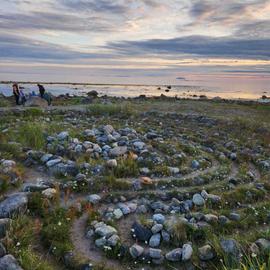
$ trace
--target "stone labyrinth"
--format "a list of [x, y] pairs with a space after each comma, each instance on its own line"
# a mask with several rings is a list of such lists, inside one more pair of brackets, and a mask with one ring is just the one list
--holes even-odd
[[[58, 113], [52, 112], [46, 116], [41, 115], [35, 118], [35, 125], [44, 125], [45, 146], [39, 150], [15, 141], [10, 137], [5, 141], [10, 148], [1, 148], [1, 171], [0, 184], [7, 186], [0, 203], [0, 234], [3, 239], [15, 220], [23, 213], [32, 219], [37, 218], [41, 224], [41, 239], [39, 245], [48, 250], [53, 259], [57, 258], [58, 263], [68, 269], [222, 269], [223, 264], [230, 267], [236, 264], [246, 256], [256, 257], [263, 256], [270, 250], [269, 225], [270, 219], [269, 184], [270, 166], [269, 143], [264, 139], [269, 135], [262, 130], [254, 131], [227, 120], [221, 120], [199, 115], [166, 114], [155, 112], [150, 112], [128, 117], [96, 117], [73, 112], [66, 112], [58, 125], [55, 119]], [[62, 230], [68, 230], [64, 241], [69, 241], [70, 245], [59, 252], [58, 242], [52, 232], [55, 227], [48, 227], [54, 220], [50, 218], [60, 209], [69, 213], [66, 223], [58, 221], [55, 226], [64, 226]], [[15, 252], [4, 240], [0, 247], [0, 269], [5, 269], [2, 265], [13, 265], [17, 270], [24, 266]], [[6, 121], [2, 129], [3, 137], [12, 130], [16, 129], [13, 121]], [[6, 155], [12, 146], [17, 151], [15, 156]], [[18, 121], [22, 126], [27, 121], [23, 118]], [[20, 175], [18, 171], [22, 165], [25, 171]], [[76, 212], [71, 218], [70, 211]], [[37, 201], [42, 201], [42, 206], [38, 205]], [[51, 217], [46, 217], [47, 210]]]

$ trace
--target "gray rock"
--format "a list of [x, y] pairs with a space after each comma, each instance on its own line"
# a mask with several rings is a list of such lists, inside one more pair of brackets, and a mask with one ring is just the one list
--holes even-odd
[[110, 156], [114, 157], [118, 157], [123, 155], [127, 153], [127, 147], [125, 146], [118, 146], [114, 147], [113, 149], [111, 149], [109, 153], [110, 153]]
[[191, 167], [194, 169], [199, 169], [200, 165], [200, 164], [197, 160], [193, 160], [191, 164]]
[[133, 238], [135, 238], [139, 240], [139, 241], [143, 241], [143, 242], [147, 241], [147, 243], [152, 235], [152, 231], [147, 228], [143, 226], [137, 222], [134, 222], [131, 230]]
[[215, 255], [214, 251], [210, 245], [206, 245], [201, 247], [198, 249], [198, 252], [200, 260], [205, 261], [212, 260], [215, 256]]
[[107, 167], [112, 168], [113, 168], [117, 167], [117, 160], [115, 159], [111, 159], [106, 162]]
[[167, 253], [165, 256], [168, 261], [176, 262], [181, 261], [182, 255], [182, 249], [180, 248], [176, 248], [178, 249], [175, 249]]
[[189, 261], [191, 258], [193, 253], [193, 249], [191, 245], [189, 244], [184, 244], [182, 248], [182, 261]]
[[149, 241], [149, 246], [155, 248], [153, 247], [158, 247], [160, 244], [161, 240], [161, 236], [158, 232], [157, 234], [152, 235]]
[[238, 221], [242, 218], [241, 217], [238, 213], [231, 212], [233, 213], [230, 213], [229, 218], [234, 221]]
[[61, 158], [57, 158], [57, 159], [50, 160], [46, 162], [46, 166], [50, 168], [51, 167], [52, 167], [60, 163], [61, 161], [62, 163], [62, 159]]
[[103, 132], [107, 135], [111, 134], [115, 131], [114, 130], [113, 126], [109, 125], [105, 125], [103, 128]]
[[266, 251], [270, 251], [270, 241], [266, 239], [262, 238], [259, 239], [255, 242], [256, 244], [260, 249], [261, 250], [265, 252]]
[[29, 107], [41, 107], [43, 108], [48, 106], [48, 102], [44, 99], [38, 96], [32, 96], [25, 102], [24, 106]]
[[69, 133], [66, 131], [64, 131], [62, 132], [57, 135], [57, 139], [60, 140], [65, 140], [69, 137]]
[[117, 234], [117, 230], [113, 227], [108, 225], [104, 225], [102, 226], [101, 226], [97, 228], [96, 227], [95, 234], [96, 234], [102, 237], [110, 238], [109, 237], [115, 234]]
[[108, 245], [113, 247], [116, 246], [119, 241], [120, 241], [120, 237], [119, 236], [115, 234], [116, 235], [112, 235], [107, 241], [107, 243]]
[[198, 193], [194, 194], [192, 199], [193, 203], [197, 206], [203, 206], [205, 203], [205, 201], [202, 196]]
[[135, 244], [129, 248], [130, 255], [135, 259], [139, 257], [143, 254], [144, 250], [145, 249], [137, 244]]
[[234, 258], [234, 260], [236, 260], [238, 259], [240, 255], [240, 251], [238, 243], [233, 239], [224, 239], [220, 241], [220, 243], [221, 247], [226, 254]]
[[91, 194], [93, 195], [89, 195], [87, 198], [87, 201], [95, 205], [95, 204], [100, 203], [98, 202], [102, 199], [101, 198], [100, 196], [96, 194]]
[[163, 250], [159, 249], [150, 248], [149, 250], [149, 254], [152, 259], [161, 259], [162, 257], [162, 251]]
[[0, 270], [23, 270], [19, 265], [15, 258], [11, 255], [5, 255], [4, 257], [0, 258]]
[[41, 161], [42, 163], [46, 163], [54, 156], [52, 154], [45, 154], [41, 157]]
[[219, 220], [220, 224], [224, 225], [225, 224], [229, 223], [231, 221], [225, 216], [221, 215], [220, 217], [219, 215]]
[[167, 243], [171, 242], [170, 241], [170, 235], [167, 231], [163, 230], [161, 231], [162, 239], [163, 241]]
[[138, 214], [144, 214], [148, 212], [148, 211], [145, 205], [142, 205], [138, 206], [138, 207], [136, 211]]
[[181, 173], [180, 172], [180, 169], [176, 167], [168, 167], [169, 172], [174, 175], [177, 174]]
[[0, 218], [8, 218], [12, 216], [13, 214], [17, 214], [26, 211], [27, 207], [28, 200], [27, 195], [26, 193], [16, 193], [12, 195], [11, 195], [3, 201], [0, 204]]
[[155, 234], [159, 232], [163, 229], [163, 225], [161, 224], [155, 224], [151, 229], [152, 233]]
[[163, 224], [165, 222], [165, 218], [164, 215], [160, 214], [154, 214], [153, 216], [153, 220], [160, 224]]
[[123, 217], [123, 211], [122, 213], [121, 209], [115, 209], [113, 212], [114, 217], [117, 219], [119, 219]]
[[95, 245], [99, 248], [100, 248], [104, 247], [107, 243], [107, 241], [105, 237], [101, 237], [101, 238], [95, 240]]

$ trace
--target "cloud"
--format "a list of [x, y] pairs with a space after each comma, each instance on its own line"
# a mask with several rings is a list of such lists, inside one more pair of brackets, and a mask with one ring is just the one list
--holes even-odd
[[240, 25], [238, 29], [235, 33], [235, 36], [240, 36], [248, 38], [270, 38], [270, 19], [268, 20], [263, 20], [250, 22]]
[[69, 8], [78, 11], [88, 11], [101, 13], [108, 12], [106, 13], [122, 14], [126, 12], [127, 11], [127, 7], [122, 0], [119, 4], [118, 2], [120, 1], [100, 0], [60, 0], [60, 3]]
[[169, 39], [156, 39], [141, 41], [133, 41], [111, 42], [108, 47], [109, 48], [127, 55], [176, 55], [174, 56], [189, 55], [207, 57], [237, 58], [242, 59], [242, 58], [253, 59], [270, 59], [270, 39], [236, 39], [231, 37], [223, 38], [216, 38], [208, 36], [187, 36], [189, 37], [184, 37]]
[[16, 30], [22, 29], [25, 30], [42, 30], [67, 31], [74, 32], [81, 31], [79, 32], [88, 31], [94, 31], [98, 32], [107, 31], [112, 31], [113, 26], [107, 22], [96, 16], [83, 16], [85, 17], [74, 15], [49, 12], [33, 12], [30, 14], [24, 14], [20, 13], [12, 14], [0, 14], [1, 29]]
[[0, 55], [0, 59], [26, 59], [31, 61], [35, 60], [52, 61], [71, 60], [78, 59], [109, 58], [113, 58], [113, 55], [109, 55], [97, 53], [84, 53], [69, 49], [63, 46], [53, 44], [45, 42], [36, 41], [31, 39], [18, 36], [14, 35], [4, 34], [0, 34], [0, 49], [1, 53]]

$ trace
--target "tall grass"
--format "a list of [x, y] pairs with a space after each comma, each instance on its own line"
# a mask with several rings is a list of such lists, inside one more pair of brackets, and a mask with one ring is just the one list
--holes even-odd
[[127, 116], [127, 117], [135, 113], [134, 109], [132, 108], [131, 104], [127, 103], [125, 104], [93, 104], [88, 106], [87, 108], [87, 112], [92, 115], [97, 116], [107, 116], [120, 115]]
[[35, 124], [27, 123], [20, 126], [18, 132], [18, 141], [21, 142], [23, 146], [30, 147], [34, 149], [39, 150], [43, 149], [45, 145], [45, 140], [43, 132], [43, 128], [41, 125]]

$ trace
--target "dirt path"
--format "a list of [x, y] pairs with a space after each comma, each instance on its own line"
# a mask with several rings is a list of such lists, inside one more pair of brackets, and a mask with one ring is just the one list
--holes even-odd
[[86, 229], [87, 213], [84, 213], [79, 219], [75, 220], [71, 229], [71, 239], [74, 245], [76, 254], [80, 257], [82, 257], [90, 261], [94, 264], [103, 264], [107, 267], [114, 269], [124, 270], [125, 268], [121, 264], [121, 263], [115, 260], [111, 260], [105, 257], [102, 252], [97, 248], [96, 248], [94, 243], [92, 240], [88, 240], [85, 236]]

